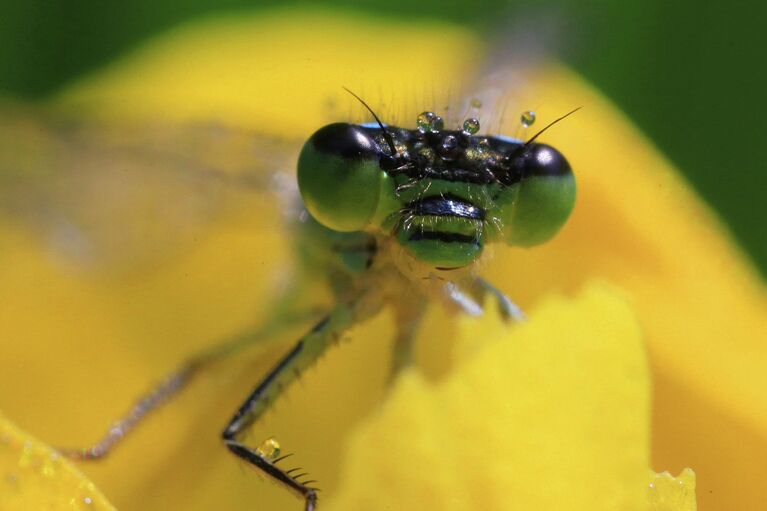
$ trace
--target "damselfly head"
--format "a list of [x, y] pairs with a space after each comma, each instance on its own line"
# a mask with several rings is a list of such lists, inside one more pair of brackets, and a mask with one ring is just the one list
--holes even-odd
[[445, 129], [442, 116], [426, 110], [417, 116], [414, 129], [387, 126], [380, 122], [365, 124], [336, 123], [323, 127], [312, 135], [304, 146], [298, 161], [298, 183], [306, 208], [319, 222], [331, 229], [344, 232], [367, 230], [394, 237], [413, 257], [436, 268], [451, 269], [465, 266], [477, 260], [488, 242], [502, 241], [510, 245], [530, 246], [546, 241], [564, 224], [574, 205], [575, 185], [570, 165], [561, 153], [548, 145], [501, 136], [480, 135], [480, 121], [473, 117], [465, 119], [459, 129]]

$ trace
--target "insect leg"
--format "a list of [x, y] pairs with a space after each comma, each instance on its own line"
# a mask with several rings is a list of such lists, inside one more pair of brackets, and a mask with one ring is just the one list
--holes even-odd
[[273, 460], [256, 449], [248, 447], [239, 441], [239, 437], [256, 421], [269, 406], [273, 400], [325, 351], [349, 327], [378, 310], [378, 304], [372, 303], [363, 296], [355, 301], [338, 305], [333, 311], [315, 325], [276, 365], [263, 379], [243, 403], [228, 424], [222, 434], [225, 445], [235, 455], [253, 465], [278, 482], [301, 497], [305, 499], [305, 511], [314, 511], [316, 503], [317, 490], [297, 480], [298, 476], [294, 476], [274, 464]]
[[61, 454], [72, 459], [91, 461], [103, 458], [107, 455], [152, 412], [166, 404], [188, 386], [195, 376], [218, 360], [235, 354], [253, 345], [278, 337], [279, 333], [291, 324], [316, 316], [315, 312], [308, 312], [288, 314], [279, 308], [267, 324], [255, 330], [242, 334], [190, 358], [174, 371], [166, 376], [161, 382], [140, 397], [132, 406], [127, 413], [113, 423], [99, 441], [85, 448], [70, 448], [60, 449]]
[[397, 333], [393, 349], [392, 365], [389, 380], [391, 384], [401, 371], [412, 363], [412, 354], [415, 336], [422, 320], [426, 309], [426, 301], [412, 301], [412, 303], [405, 304], [395, 309], [395, 316], [397, 323]]
[[461, 289], [458, 285], [452, 282], [446, 282], [443, 286], [443, 292], [448, 301], [459, 308], [464, 313], [470, 316], [477, 317], [482, 315], [484, 311], [482, 306], [475, 298], [475, 297]]
[[492, 294], [496, 301], [502, 316], [507, 320], [511, 320], [517, 322], [525, 321], [527, 318], [523, 311], [502, 292], [484, 279], [477, 277], [474, 284], [486, 293]]
[[455, 305], [466, 314], [473, 316], [481, 316], [484, 312], [484, 298], [489, 294], [494, 298], [504, 319], [515, 321], [523, 321], [527, 319], [523, 311], [503, 293], [485, 280], [477, 277], [470, 281], [464, 290], [453, 282], [446, 282], [443, 287], [443, 291], [445, 296], [449, 302]]

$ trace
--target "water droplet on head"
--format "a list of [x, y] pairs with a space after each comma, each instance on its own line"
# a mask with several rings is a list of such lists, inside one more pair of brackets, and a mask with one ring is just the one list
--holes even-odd
[[442, 150], [440, 155], [442, 159], [447, 160], [451, 160], [455, 158], [457, 154], [458, 146], [458, 140], [456, 136], [452, 135], [446, 135], [442, 140], [441, 146]]
[[418, 115], [416, 121], [416, 125], [418, 130], [424, 132], [430, 131], [436, 116], [433, 112], [425, 111]]
[[431, 124], [430, 129], [433, 132], [437, 132], [441, 131], [444, 127], [444, 122], [443, 118], [437, 115], [435, 115], [433, 119]]
[[488, 140], [486, 139], [481, 139], [477, 144], [477, 152], [481, 155], [486, 155], [490, 150], [490, 144]]
[[272, 461], [277, 458], [280, 454], [281, 450], [279, 442], [275, 438], [271, 437], [262, 442], [255, 450], [259, 454], [268, 460]]
[[455, 136], [451, 135], [446, 135], [448, 136], [445, 136], [442, 142], [442, 148], [448, 151], [452, 150], [456, 148], [458, 144], [457, 138]]
[[463, 124], [463, 131], [469, 135], [473, 135], [479, 132], [480, 127], [480, 123], [478, 119], [471, 117], [473, 118], [466, 119]]
[[521, 124], [526, 128], [530, 127], [534, 123], [536, 119], [536, 115], [534, 111], [526, 111], [521, 114], [520, 119]]

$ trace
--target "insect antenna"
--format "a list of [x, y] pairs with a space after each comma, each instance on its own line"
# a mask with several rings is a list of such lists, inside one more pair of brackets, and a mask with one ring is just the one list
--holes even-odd
[[539, 136], [554, 125], [581, 109], [583, 107], [578, 107], [556, 119], [541, 129], [534, 135], [524, 143], [524, 147], [526, 147], [534, 141]]
[[386, 129], [381, 121], [377, 115], [367, 103], [357, 95], [346, 87], [341, 87], [346, 91], [355, 98], [370, 112], [381, 129], [385, 140], [391, 151], [391, 157], [397, 157], [398, 155], [393, 139], [391, 135]]

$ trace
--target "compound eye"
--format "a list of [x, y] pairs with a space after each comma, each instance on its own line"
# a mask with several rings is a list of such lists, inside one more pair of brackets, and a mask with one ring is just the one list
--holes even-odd
[[508, 188], [506, 193], [499, 198], [506, 198], [506, 204], [501, 213], [505, 225], [504, 236], [507, 243], [516, 246], [533, 246], [547, 241], [563, 226], [573, 209], [576, 191], [574, 178], [570, 165], [561, 153], [555, 149], [544, 144], [535, 144], [530, 146], [516, 164], [521, 176], [519, 183]]
[[524, 159], [522, 172], [524, 177], [533, 176], [563, 176], [570, 175], [572, 172], [570, 165], [561, 153], [552, 147], [544, 144], [535, 144], [526, 154]]
[[313, 217], [328, 228], [344, 232], [360, 230], [368, 224], [377, 207], [383, 174], [379, 164], [382, 153], [377, 142], [360, 126], [344, 123], [336, 123], [324, 127], [313, 134], [305, 144], [299, 157], [297, 170], [300, 193], [308, 210]]

